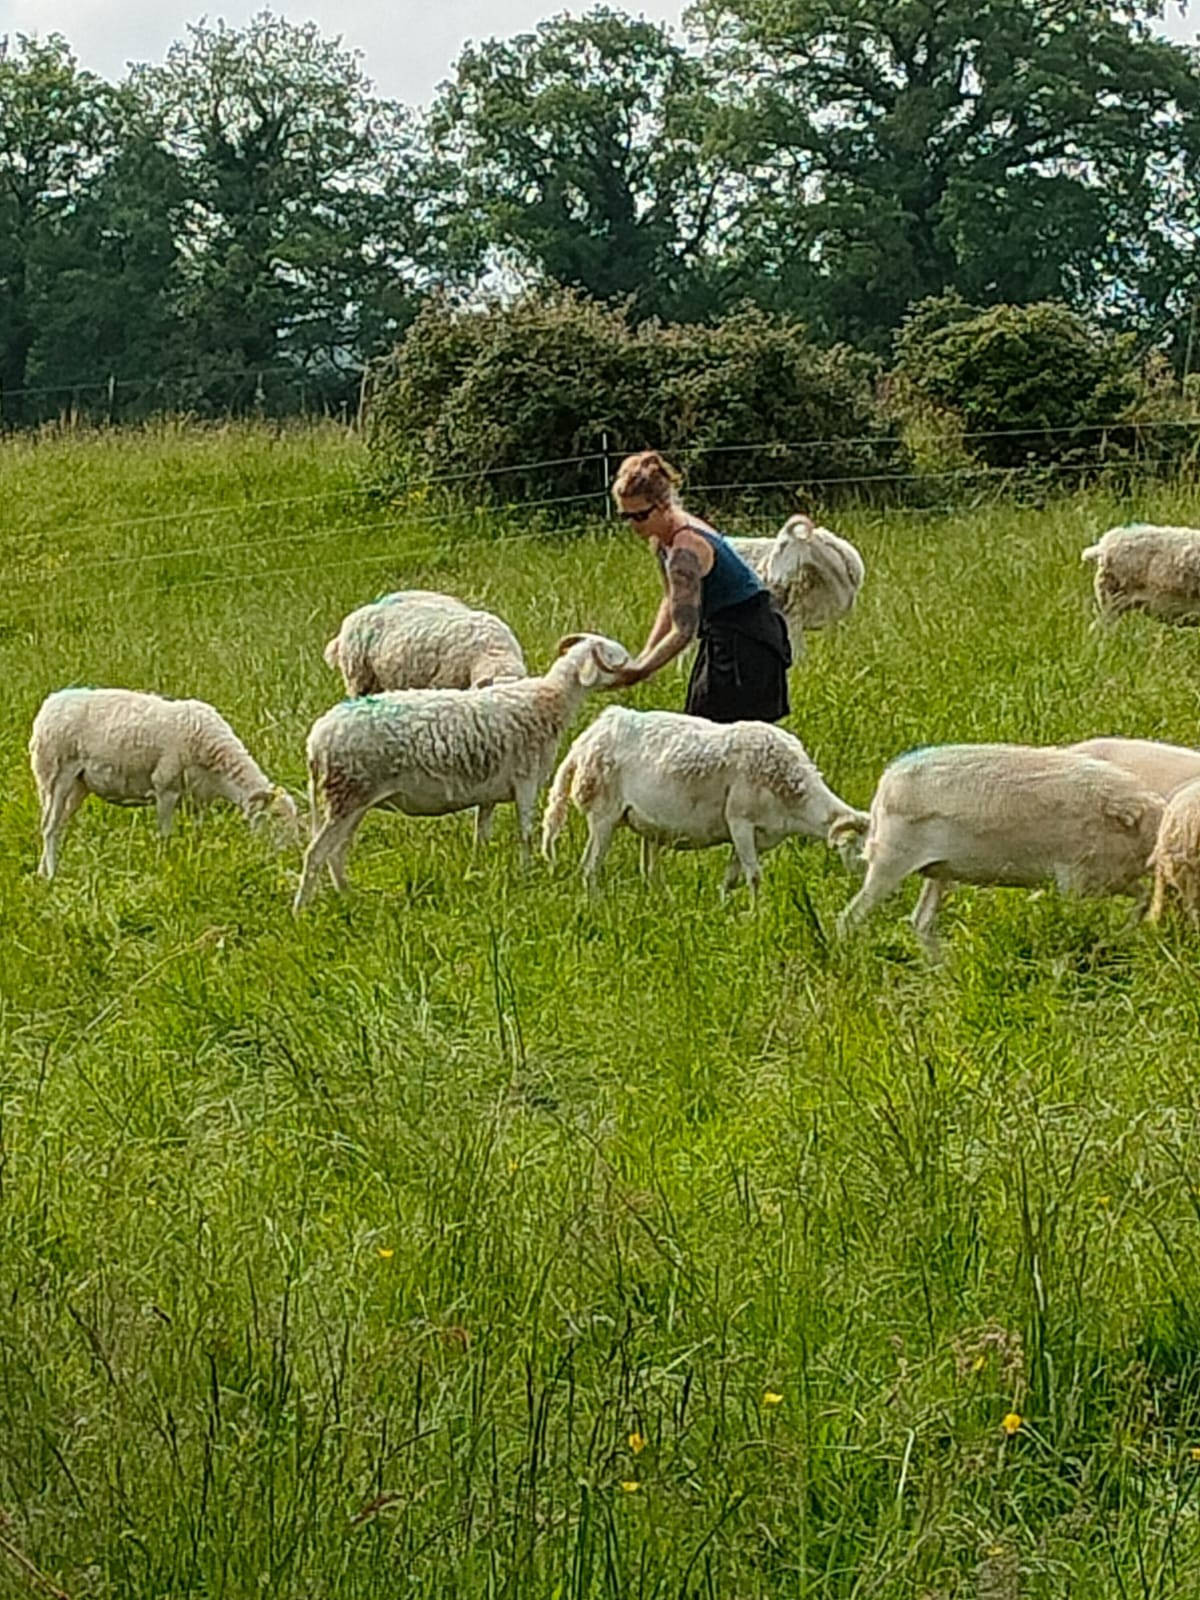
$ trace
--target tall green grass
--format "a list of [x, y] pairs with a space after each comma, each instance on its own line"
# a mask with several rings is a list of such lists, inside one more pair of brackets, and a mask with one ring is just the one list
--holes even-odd
[[[1108, 1597], [1194, 1595], [1200, 1551], [1200, 1013], [1196, 945], [1181, 931], [1126, 930], [1124, 905], [964, 890], [946, 911], [947, 964], [928, 969], [900, 922], [912, 885], [848, 948], [829, 936], [853, 885], [821, 845], [789, 843], [767, 859], [761, 908], [718, 901], [719, 853], [666, 857], [653, 887], [639, 881], [633, 840], [620, 836], [593, 904], [577, 883], [578, 827], [555, 868], [518, 868], [510, 816], [489, 850], [472, 852], [469, 818], [369, 820], [350, 859], [355, 895], [289, 915], [298, 866], [228, 811], [184, 818], [161, 847], [148, 814], [89, 803], [67, 833], [56, 883], [36, 880], [37, 812], [24, 744], [43, 694], [73, 681], [200, 695], [220, 706], [273, 776], [300, 790], [306, 728], [339, 694], [320, 649], [353, 604], [398, 585], [446, 588], [499, 609], [540, 664], [561, 632], [593, 627], [638, 645], [657, 598], [653, 565], [634, 537], [601, 525], [552, 537], [512, 523], [401, 520], [363, 494], [358, 446], [338, 433], [177, 430], [6, 443], [0, 451], [0, 841], [0, 1594], [37, 1590], [19, 1555], [70, 1597], [499, 1597]], [[838, 792], [864, 806], [885, 762], [911, 744], [968, 738], [1052, 741], [1118, 731], [1200, 743], [1200, 641], [1139, 618], [1096, 632], [1080, 548], [1125, 516], [1195, 521], [1195, 506], [1160, 486], [1128, 504], [1093, 497], [943, 518], [846, 516], [870, 573], [858, 609], [797, 668], [792, 722]], [[628, 700], [678, 706], [683, 678], [669, 671]]]

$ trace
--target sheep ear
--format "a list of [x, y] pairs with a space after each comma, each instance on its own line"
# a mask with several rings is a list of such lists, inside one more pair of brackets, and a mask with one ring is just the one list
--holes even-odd
[[560, 656], [575, 645], [584, 639], [587, 636], [579, 633], [565, 636], [560, 639], [556, 648], [556, 655]]
[[586, 688], [594, 686], [599, 680], [605, 669], [599, 646], [594, 646], [581, 666], [579, 674], [579, 680], [581, 685]]
[[325, 647], [323, 654], [326, 662], [330, 667], [336, 670], [339, 664], [339, 649], [340, 635], [330, 640]]

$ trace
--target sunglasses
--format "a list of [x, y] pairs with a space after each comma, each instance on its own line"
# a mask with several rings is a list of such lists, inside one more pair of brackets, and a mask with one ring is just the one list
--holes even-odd
[[639, 510], [620, 510], [619, 515], [622, 519], [635, 524], [643, 524], [657, 509], [654, 505]]

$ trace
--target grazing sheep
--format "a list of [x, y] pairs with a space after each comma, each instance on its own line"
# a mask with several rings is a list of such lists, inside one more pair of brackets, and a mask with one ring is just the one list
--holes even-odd
[[361, 696], [387, 690], [439, 688], [465, 689], [525, 677], [526, 668], [520, 644], [507, 624], [489, 612], [474, 610], [452, 596], [418, 590], [395, 592], [350, 613], [323, 652], [328, 665], [341, 671], [349, 696]]
[[194, 699], [175, 700], [130, 690], [72, 688], [54, 692], [45, 699], [33, 722], [29, 751], [40, 800], [43, 851], [37, 872], [49, 879], [56, 871], [59, 834], [89, 793], [119, 805], [155, 804], [160, 835], [168, 835], [176, 806], [185, 793], [201, 804], [221, 797], [238, 806], [248, 818], [271, 814], [294, 827], [297, 819], [295, 803], [287, 793], [271, 783], [222, 716], [210, 704]]
[[1169, 892], [1174, 894], [1185, 912], [1195, 921], [1200, 914], [1200, 779], [1196, 779], [1175, 791], [1168, 801], [1163, 813], [1150, 863], [1154, 873], [1154, 888], [1149, 913], [1150, 920], [1159, 921], [1165, 909]]
[[495, 805], [512, 801], [517, 806], [523, 858], [527, 858], [537, 792], [549, 774], [563, 733], [589, 689], [613, 683], [615, 671], [631, 659], [623, 646], [600, 635], [577, 635], [560, 641], [558, 657], [543, 676], [467, 690], [396, 691], [342, 702], [316, 721], [307, 744], [313, 831], [293, 909], [299, 910], [311, 894], [326, 863], [337, 889], [345, 889], [345, 859], [354, 834], [369, 809], [379, 806], [428, 817], [478, 807], [476, 838], [487, 839]]
[[1133, 775], [1147, 788], [1157, 793], [1165, 800], [1180, 788], [1200, 777], [1200, 750], [1154, 740], [1113, 737], [1099, 737], [1065, 747], [1078, 753], [1114, 763]]
[[1172, 624], [1200, 621], [1200, 529], [1135, 523], [1107, 530], [1099, 541], [1082, 552], [1082, 561], [1096, 563], [1094, 592], [1101, 619], [1112, 621], [1128, 610], [1142, 609]]
[[916, 750], [897, 759], [885, 770], [872, 802], [864, 857], [868, 868], [863, 886], [838, 920], [841, 934], [860, 921], [911, 873], [921, 872], [926, 880], [911, 918], [913, 927], [931, 954], [937, 950], [933, 924], [940, 901], [955, 880], [981, 885], [1032, 887], [1050, 879], [1060, 890], [1089, 894], [1139, 893], [1162, 813], [1163, 798], [1118, 766], [1067, 750], [1000, 744], [942, 746]]
[[851, 839], [866, 830], [867, 816], [842, 802], [827, 786], [797, 737], [757, 720], [720, 724], [687, 715], [610, 706], [571, 746], [553, 781], [543, 827], [543, 852], [551, 859], [571, 801], [586, 816], [589, 838], [582, 865], [585, 882], [592, 888], [615, 829], [624, 823], [647, 842], [699, 849], [728, 842], [732, 847], [723, 893], [745, 878], [756, 895], [762, 874], [757, 856], [794, 834], [815, 837], [849, 848]]
[[808, 516], [793, 515], [774, 538], [732, 538], [727, 541], [767, 585], [775, 604], [787, 621], [793, 657], [798, 660], [804, 651], [804, 633], [826, 627], [847, 614], [854, 606], [866, 572], [862, 557], [852, 544], [823, 527], [816, 527]]

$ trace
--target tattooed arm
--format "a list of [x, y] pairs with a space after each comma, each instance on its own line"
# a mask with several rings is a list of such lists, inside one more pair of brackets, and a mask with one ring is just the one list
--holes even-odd
[[646, 645], [638, 659], [620, 673], [619, 686], [637, 683], [651, 676], [682, 652], [694, 639], [699, 629], [703, 570], [697, 552], [678, 543], [669, 553], [664, 568], [667, 594]]

